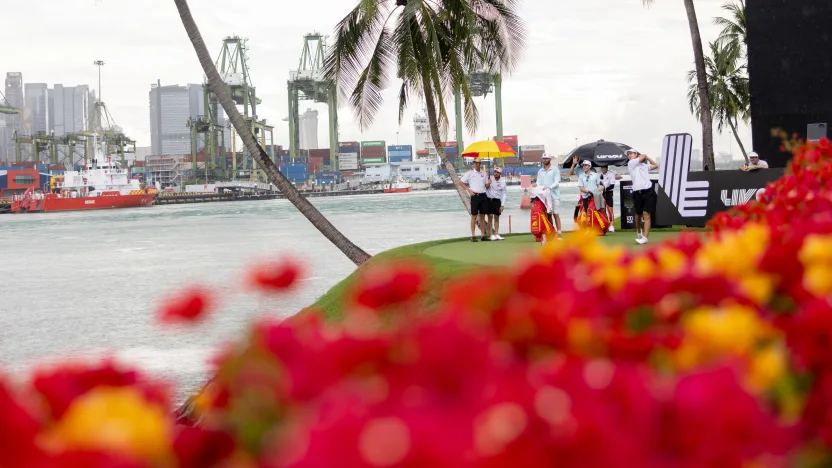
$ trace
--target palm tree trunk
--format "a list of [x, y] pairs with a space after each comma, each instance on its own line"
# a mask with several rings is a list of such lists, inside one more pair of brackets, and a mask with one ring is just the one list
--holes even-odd
[[[460, 178], [453, 165], [449, 160], [441, 143], [436, 106], [432, 98], [433, 97], [432, 88], [427, 74], [423, 74], [423, 78], [427, 116], [433, 143], [443, 165], [448, 172], [461, 199], [468, 213], [471, 213], [471, 207], [470, 196], [466, 190], [462, 187]], [[459, 148], [458, 157], [461, 158], [462, 149]]]
[[305, 198], [299, 192], [278, 169], [255, 139], [250, 128], [239, 112], [229, 93], [229, 89], [222, 80], [212, 60], [198, 28], [192, 16], [186, 0], [174, 0], [182, 22], [195, 50], [200, 63], [207, 77], [210, 91], [215, 94], [247, 149], [257, 162], [258, 166], [267, 174], [268, 178], [280, 191], [316, 228], [354, 263], [360, 265], [371, 257], [367, 253], [348, 239], [336, 228]]
[[741, 140], [738, 135], [735, 124], [732, 119], [728, 118], [728, 122], [735, 138], [741, 150], [746, 163], [747, 165], [750, 161], [743, 144]]
[[707, 167], [710, 170], [715, 170], [715, 162], [713, 148], [713, 123], [712, 112], [708, 92], [707, 76], [705, 66], [704, 53], [693, 0], [684, 0], [684, 5], [687, 13], [691, 37], [694, 51], [695, 65], [701, 112], [700, 114], [703, 138], [703, 169]]

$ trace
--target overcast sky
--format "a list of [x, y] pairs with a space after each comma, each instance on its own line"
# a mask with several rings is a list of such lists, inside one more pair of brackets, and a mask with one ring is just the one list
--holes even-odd
[[[547, 151], [559, 154], [569, 151], [575, 144], [604, 139], [623, 142], [648, 153], [659, 154], [663, 134], [689, 131], [701, 148], [700, 128], [686, 106], [687, 73], [692, 67], [693, 56], [684, 7], [681, 1], [659, 0], [647, 10], [640, 0], [523, 0], [521, 14], [527, 21], [529, 36], [522, 64], [513, 76], [504, 78], [503, 104], [505, 134], [518, 134], [520, 145], [545, 144]], [[1, 71], [22, 71], [26, 82], [96, 85], [97, 73], [93, 60], [104, 60], [103, 97], [117, 123], [142, 146], [150, 146], [148, 95], [151, 83], [178, 84], [201, 83], [203, 74], [171, 0], [31, 0], [3, 9]], [[236, 34], [249, 39], [252, 80], [263, 102], [257, 113], [275, 126], [276, 143], [288, 145], [286, 80], [291, 69], [297, 69], [304, 33], [318, 31], [329, 34], [354, 3], [350, 0], [269, 1], [191, 0], [191, 8], [212, 54], [216, 59], [223, 37]], [[371, 128], [361, 133], [348, 108], [340, 108], [341, 141], [381, 139], [394, 144], [399, 130], [399, 144], [413, 144], [412, 114], [422, 107], [410, 108], [401, 127], [397, 122], [396, 83], [386, 94], [386, 104]], [[715, 39], [719, 30], [711, 24], [713, 17], [721, 14], [722, 0], [697, 0], [696, 6], [704, 42]], [[496, 131], [493, 95], [477, 101], [483, 122], [474, 139], [490, 138]], [[301, 112], [312, 106], [319, 110], [319, 145], [327, 147], [326, 105], [301, 102]], [[729, 132], [715, 135], [715, 150], [739, 152]], [[750, 130], [743, 126], [739, 135], [750, 149]]]

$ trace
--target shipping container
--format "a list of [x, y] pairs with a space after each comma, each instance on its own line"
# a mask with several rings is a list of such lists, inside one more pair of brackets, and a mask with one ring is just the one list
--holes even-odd
[[449, 155], [457, 155], [458, 153], [458, 149], [455, 147], [448, 147], [444, 148], [446, 154]]
[[457, 142], [455, 141], [447, 141], [441, 143], [443, 147], [448, 148], [456, 148], [457, 146]]
[[330, 154], [330, 150], [331, 149], [328, 148], [324, 149], [310, 149], [309, 152], [309, 156], [312, 157], [328, 157]]
[[386, 162], [386, 158], [382, 157], [378, 158], [361, 158], [361, 163], [362, 165], [367, 164], [377, 164], [384, 163]]
[[[518, 137], [515, 135], [504, 135], [503, 139], [502, 141], [507, 144], [511, 146], [518, 146]], [[498, 139], [496, 136], [492, 138], [494, 141], [498, 141]]]
[[372, 158], [376, 158], [380, 157], [382, 158], [386, 156], [385, 152], [382, 150], [366, 150], [362, 149], [361, 156], [363, 158], [371, 157]]
[[403, 151], [412, 152], [412, 146], [410, 145], [392, 145], [387, 147], [389, 152], [399, 151]]
[[520, 161], [520, 158], [515, 156], [516, 157], [509, 157], [503, 158], [503, 162], [505, 166], [514, 166], [519, 165]]
[[362, 148], [367, 147], [382, 147], [382, 149], [385, 145], [385, 141], [381, 140], [383, 141], [362, 141], [361, 144]]
[[351, 141], [353, 142], [341, 142], [339, 143], [339, 147], [343, 148], [356, 147], [356, 148], [360, 146], [359, 142], [355, 141]]
[[530, 150], [521, 152], [520, 157], [523, 163], [536, 163], [541, 161], [544, 151], [540, 150]]
[[337, 162], [339, 170], [357, 170], [359, 162], [358, 153], [339, 153]]
[[144, 161], [134, 161], [133, 166], [136, 167], [144, 167], [146, 166], [146, 162]]
[[519, 147], [521, 151], [534, 151], [538, 150], [541, 151], [545, 151], [545, 145], [524, 145]]
[[391, 155], [390, 157], [389, 155], [389, 162], [393, 163], [400, 162], [410, 161], [413, 159], [409, 156], [395, 156]]

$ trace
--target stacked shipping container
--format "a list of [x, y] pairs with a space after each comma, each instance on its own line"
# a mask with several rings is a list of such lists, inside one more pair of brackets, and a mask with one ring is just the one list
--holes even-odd
[[542, 156], [545, 152], [545, 145], [525, 145], [520, 148], [520, 158], [523, 164], [533, 164], [540, 163]]
[[339, 145], [339, 149], [337, 165], [338, 169], [342, 171], [354, 171], [358, 169], [360, 147], [359, 142], [341, 142]]
[[365, 141], [361, 143], [361, 165], [377, 163], [383, 163], [387, 162], [386, 158], [385, 145], [385, 141]]
[[413, 157], [411, 145], [395, 145], [388, 147], [388, 158], [390, 163], [397, 162], [412, 161]]

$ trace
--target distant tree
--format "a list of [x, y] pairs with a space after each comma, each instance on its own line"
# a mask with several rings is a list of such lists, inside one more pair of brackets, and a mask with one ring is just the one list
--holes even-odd
[[255, 138], [250, 127], [241, 115], [230, 95], [228, 87], [223, 81], [216, 68], [188, 6], [187, 0], [174, 0], [182, 22], [207, 78], [210, 91], [215, 94], [248, 151], [261, 169], [265, 172], [269, 179], [280, 191], [316, 228], [354, 263], [359, 266], [370, 257], [369, 255], [345, 236], [305, 198], [301, 195], [294, 185], [281, 173]]
[[[729, 41], [717, 41], [710, 44], [711, 55], [705, 59], [708, 88], [708, 93], [718, 131], [722, 132], [726, 125], [730, 128], [742, 152], [744, 158], [748, 163], [748, 157], [746, 151], [737, 131], [737, 123], [740, 118], [746, 123], [750, 120], [749, 111], [750, 96], [749, 89], [749, 82], [742, 59], [742, 51], [741, 44]], [[690, 70], [688, 79], [690, 84], [688, 94], [690, 110], [697, 118], [701, 118], [701, 104], [696, 70]]]
[[[713, 120], [710, 100], [707, 92], [708, 87], [702, 42], [693, 0], [683, 0], [687, 15], [693, 48], [697, 90], [699, 97], [700, 120], [702, 128], [703, 140], [703, 169], [708, 170], [715, 167], [713, 147]], [[645, 7], [653, 4], [655, 0], [642, 0]]]
[[457, 92], [463, 97], [465, 125], [472, 133], [479, 123], [479, 115], [469, 88], [467, 76], [471, 71], [484, 70], [493, 73], [510, 73], [516, 66], [525, 41], [525, 27], [517, 12], [518, 0], [359, 0], [357, 6], [337, 25], [334, 43], [326, 60], [325, 77], [338, 85], [340, 98], [348, 100], [362, 129], [370, 126], [383, 102], [382, 91], [388, 86], [392, 72], [402, 81], [399, 93], [399, 124], [408, 105], [416, 97], [424, 101], [433, 143], [444, 167], [448, 172], [466, 208], [470, 212], [470, 198], [460, 184], [460, 178], [442, 146], [440, 129], [447, 129], [449, 120], [445, 102]]

